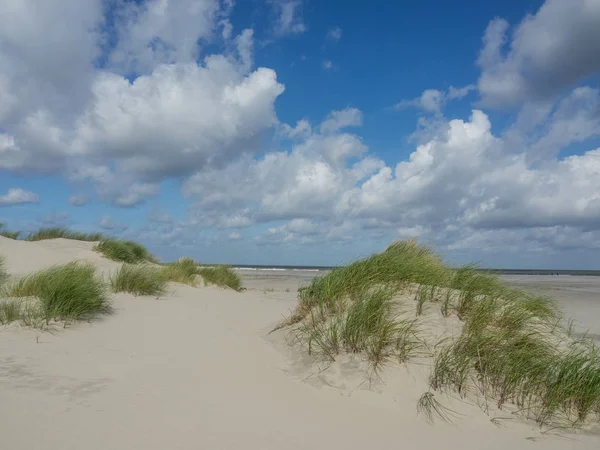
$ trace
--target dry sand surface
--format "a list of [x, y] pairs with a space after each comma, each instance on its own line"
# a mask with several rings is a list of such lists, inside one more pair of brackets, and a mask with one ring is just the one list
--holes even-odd
[[[285, 332], [267, 333], [295, 304], [297, 286], [305, 281], [297, 278], [261, 285], [247, 275], [248, 291], [241, 293], [207, 287], [196, 288], [173, 284], [168, 294], [160, 298], [113, 295], [115, 314], [90, 323], [82, 323], [50, 333], [10, 326], [0, 330], [0, 446], [9, 450], [154, 449], [422, 449], [447, 448], [459, 450], [532, 448], [547, 449], [598, 449], [600, 445], [598, 430], [576, 433], [541, 433], [535, 425], [520, 422], [505, 411], [493, 412], [497, 426], [479, 406], [454, 398], [444, 398], [444, 402], [461, 414], [450, 423], [438, 422], [431, 425], [416, 415], [416, 401], [425, 390], [428, 368], [417, 364], [385, 368], [380, 380], [366, 378], [358, 362], [345, 358], [328, 368], [315, 364], [285, 344]], [[94, 254], [89, 243], [58, 240], [29, 243], [0, 239], [0, 254], [5, 258], [9, 273], [16, 275], [75, 259], [90, 261], [106, 272], [119, 266]]]
[[600, 345], [600, 276], [581, 276], [561, 275], [557, 276], [543, 275], [530, 275], [524, 276], [506, 275], [501, 277], [506, 282], [534, 293], [550, 296], [560, 304], [566, 316], [573, 319], [579, 334], [587, 333], [587, 336], [594, 339]]

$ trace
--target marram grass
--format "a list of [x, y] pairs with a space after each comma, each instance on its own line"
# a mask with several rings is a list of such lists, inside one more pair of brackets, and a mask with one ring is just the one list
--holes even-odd
[[206, 284], [213, 284], [220, 287], [229, 288], [238, 291], [243, 290], [242, 285], [241, 278], [234, 270], [227, 266], [216, 266], [214, 267], [200, 267], [198, 272]]
[[[541, 425], [548, 425], [560, 420], [581, 423], [594, 417], [600, 420], [600, 351], [591, 340], [573, 340], [562, 326], [559, 308], [549, 299], [505, 286], [495, 275], [481, 272], [473, 265], [456, 268], [449, 267], [429, 248], [408, 241], [394, 243], [383, 252], [330, 272], [299, 291], [299, 302], [295, 311], [280, 327], [292, 327], [292, 331], [309, 353], [332, 360], [342, 353], [362, 354], [376, 368], [390, 360], [406, 361], [417, 351], [420, 343], [418, 322], [428, 303], [437, 303], [436, 310], [444, 317], [457, 316], [463, 323], [462, 332], [452, 341], [445, 341], [436, 346], [430, 383], [431, 392], [420, 399], [418, 410], [428, 418], [433, 414], [447, 416], [431, 391], [453, 390], [463, 395], [470, 391], [480, 392], [499, 407], [510, 403], [516, 407], [522, 416], [536, 420]], [[412, 320], [397, 312], [399, 307], [408, 312], [412, 306], [400, 304], [397, 294], [413, 294], [416, 312]]]
[[[16, 298], [31, 297], [39, 301], [39, 314], [46, 323], [53, 319], [67, 322], [80, 319], [90, 319], [98, 315], [110, 312], [111, 308], [107, 293], [107, 287], [102, 278], [96, 275], [94, 265], [73, 262], [63, 265], [58, 265], [26, 276], [20, 279], [7, 283], [2, 289], [2, 297], [9, 298]], [[5, 308], [5, 315], [8, 308], [16, 312], [19, 307], [18, 302], [7, 302]], [[23, 308], [21, 312], [26, 310], [30, 312], [32, 308]]]
[[178, 261], [170, 263], [163, 267], [163, 276], [169, 281], [187, 284], [191, 286], [196, 286], [200, 267], [197, 262], [190, 258], [180, 258]]
[[155, 262], [155, 259], [145, 247], [137, 243], [131, 241], [109, 238], [103, 239], [94, 247], [94, 250], [102, 254], [107, 258], [115, 261], [133, 264], [146, 261]]
[[30, 234], [24, 239], [28, 241], [37, 241], [51, 239], [61, 238], [84, 241], [92, 241], [90, 242], [100, 241], [104, 236], [100, 233], [86, 233], [71, 231], [66, 228], [56, 227], [52, 227], [48, 228], [43, 228]]
[[116, 273], [112, 275], [110, 281], [113, 292], [125, 292], [137, 295], [145, 295], [160, 296], [165, 292], [167, 280], [164, 275], [161, 268], [145, 264], [122, 264], [122, 266]]

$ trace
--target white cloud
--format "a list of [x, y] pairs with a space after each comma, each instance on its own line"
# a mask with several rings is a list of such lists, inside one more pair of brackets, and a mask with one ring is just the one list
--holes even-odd
[[303, 21], [302, 14], [302, 0], [270, 0], [270, 3], [275, 10], [277, 17], [274, 26], [274, 30], [276, 34], [281, 36], [291, 34], [300, 34], [306, 32], [306, 27]]
[[323, 63], [323, 67], [325, 70], [329, 70], [333, 69], [333, 62], [330, 60], [324, 60]]
[[[208, 55], [196, 64], [198, 53], [197, 39], [209, 39], [231, 4], [220, 8], [218, 1], [202, 0], [177, 2], [166, 0], [121, 4], [115, 14], [118, 40], [115, 50], [104, 56], [106, 37], [100, 33], [104, 19], [101, 0], [80, 2], [68, 1], [46, 8], [30, 2], [8, 10], [0, 20], [0, 59], [11, 62], [0, 67], [0, 95], [3, 99], [0, 112], [0, 169], [62, 174], [74, 181], [92, 184], [103, 199], [120, 206], [131, 206], [157, 194], [159, 182], [172, 176], [184, 176], [212, 164], [220, 164], [244, 154], [258, 152], [264, 133], [278, 123], [273, 103], [284, 89], [270, 68], [253, 69], [253, 31], [245, 30], [228, 42], [226, 54]], [[75, 24], [60, 32], [54, 25], [64, 16], [72, 17]], [[141, 72], [141, 76], [126, 79], [122, 72]], [[96, 61], [107, 57], [108, 65], [99, 70]], [[54, 42], [58, 45], [39, 48], [38, 42]]]
[[306, 138], [312, 134], [312, 128], [309, 121], [305, 119], [300, 119], [302, 120], [298, 120], [295, 127], [291, 127], [291, 126], [285, 123], [281, 125], [280, 130], [281, 134], [290, 138]]
[[219, 0], [149, 0], [141, 3], [129, 2], [117, 14], [118, 44], [110, 56], [111, 65], [120, 69], [125, 73], [148, 73], [160, 65], [172, 63], [187, 63], [194, 62], [199, 54], [198, 41], [210, 38], [214, 30], [219, 7]]
[[392, 107], [397, 110], [414, 107], [426, 112], [440, 115], [448, 100], [460, 99], [466, 96], [472, 91], [476, 89], [474, 85], [468, 85], [460, 88], [450, 87], [447, 93], [436, 89], [425, 89], [420, 96], [411, 100], [403, 100]]
[[342, 35], [342, 29], [338, 26], [337, 26], [330, 29], [327, 34], [327, 38], [334, 41], [338, 41], [341, 39]]
[[322, 123], [321, 122], [320, 129], [321, 133], [330, 133], [339, 131], [341, 129], [349, 127], [361, 126], [363, 122], [363, 116], [360, 110], [356, 108], [347, 108], [342, 110], [332, 111]]
[[33, 192], [24, 190], [20, 188], [10, 188], [6, 194], [0, 196], [0, 206], [16, 205], [20, 204], [35, 203], [39, 203], [39, 196]]
[[[561, 249], [598, 248], [600, 240], [600, 151], [590, 140], [600, 135], [600, 95], [596, 87], [572, 86], [597, 69], [596, 29], [589, 24], [598, 18], [595, 2], [576, 0], [569, 8], [550, 0], [534, 15], [527, 17], [510, 36], [507, 23], [497, 19], [488, 27], [479, 61], [482, 71], [478, 86], [484, 105], [523, 104], [515, 121], [498, 134], [487, 113], [476, 109], [468, 120], [447, 120], [442, 112], [449, 101], [466, 97], [475, 86], [429, 89], [413, 100], [400, 102], [395, 108], [415, 107], [430, 114], [419, 117], [416, 147], [407, 159], [386, 163], [372, 154], [359, 135], [347, 130], [363, 124], [363, 113], [355, 107], [333, 111], [319, 124], [302, 117], [294, 126], [279, 122], [274, 105], [284, 89], [273, 70], [254, 66], [254, 32], [248, 28], [235, 35], [228, 15], [232, 2], [152, 0], [143, 4], [131, 3], [117, 14], [118, 41], [113, 52], [106, 43], [102, 0], [65, 1], [46, 6], [30, 2], [12, 2], [0, 19], [0, 59], [8, 62], [0, 67], [0, 169], [17, 172], [40, 172], [61, 175], [84, 192], [94, 187], [99, 198], [116, 206], [132, 207], [159, 195], [162, 181], [180, 179], [188, 213], [183, 220], [174, 220], [168, 213], [153, 207], [143, 231], [146, 238], [169, 246], [209, 242], [200, 232], [214, 227], [221, 242], [251, 237], [251, 231], [240, 231], [258, 223], [269, 230], [242, 243], [297, 245], [328, 243], [359, 245], [366, 241], [419, 236], [458, 251], [470, 248], [540, 252]], [[300, 1], [275, 1], [278, 35], [304, 32]], [[38, 201], [36, 194], [13, 188], [0, 198], [5, 205], [18, 197]], [[98, 223], [109, 230], [124, 226], [108, 216]], [[222, 44], [223, 54], [205, 54], [208, 42]], [[73, 17], [72, 27], [58, 29], [55, 25], [65, 16]], [[81, 193], [68, 199], [74, 206], [87, 201]], [[264, 141], [274, 129], [276, 138], [267, 152]]]
[[541, 101], [553, 97], [582, 80], [600, 70], [600, 26], [600, 3], [595, 0], [547, 0], [535, 14], [526, 16], [509, 37], [509, 25], [504, 19], [493, 19], [487, 29], [478, 63], [482, 70], [478, 85], [484, 106], [511, 106], [520, 104], [527, 100]]

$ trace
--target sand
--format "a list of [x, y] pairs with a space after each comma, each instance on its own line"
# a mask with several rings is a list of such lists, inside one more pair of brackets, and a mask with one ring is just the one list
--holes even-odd
[[[451, 423], [437, 422], [432, 425], [416, 415], [416, 401], [426, 389], [427, 368], [418, 365], [387, 367], [379, 379], [369, 383], [356, 360], [343, 358], [322, 373], [311, 373], [318, 364], [286, 345], [284, 332], [267, 333], [295, 304], [294, 286], [304, 281], [296, 279], [262, 286], [247, 275], [248, 291], [241, 293], [209, 287], [194, 288], [177, 284], [171, 285], [169, 293], [161, 298], [113, 295], [115, 314], [89, 323], [82, 323], [50, 333], [10, 326], [0, 329], [0, 432], [2, 449], [89, 449], [373, 449], [412, 448], [489, 449], [523, 448], [558, 449], [597, 449], [600, 442], [596, 429], [585, 433], [542, 434], [536, 426], [511, 418], [509, 412], [494, 412], [502, 426], [495, 425], [479, 406], [451, 397], [444, 401], [462, 414]], [[106, 272], [116, 267], [93, 252], [90, 244], [70, 241], [15, 242], [0, 238], [0, 254], [5, 257], [8, 272], [17, 275], [72, 259], [91, 261]]]

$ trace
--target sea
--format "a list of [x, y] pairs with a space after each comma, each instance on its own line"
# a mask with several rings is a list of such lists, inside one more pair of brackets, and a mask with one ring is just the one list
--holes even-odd
[[[558, 276], [562, 275], [583, 276], [600, 276], [600, 270], [563, 270], [541, 269], [493, 269], [485, 268], [480, 271], [493, 273], [501, 275], [539, 275]], [[303, 272], [327, 272], [336, 268], [338, 266], [305, 266], [283, 265], [239, 265], [233, 264], [232, 268], [242, 271], [253, 271], [276, 272], [290, 271]]]

